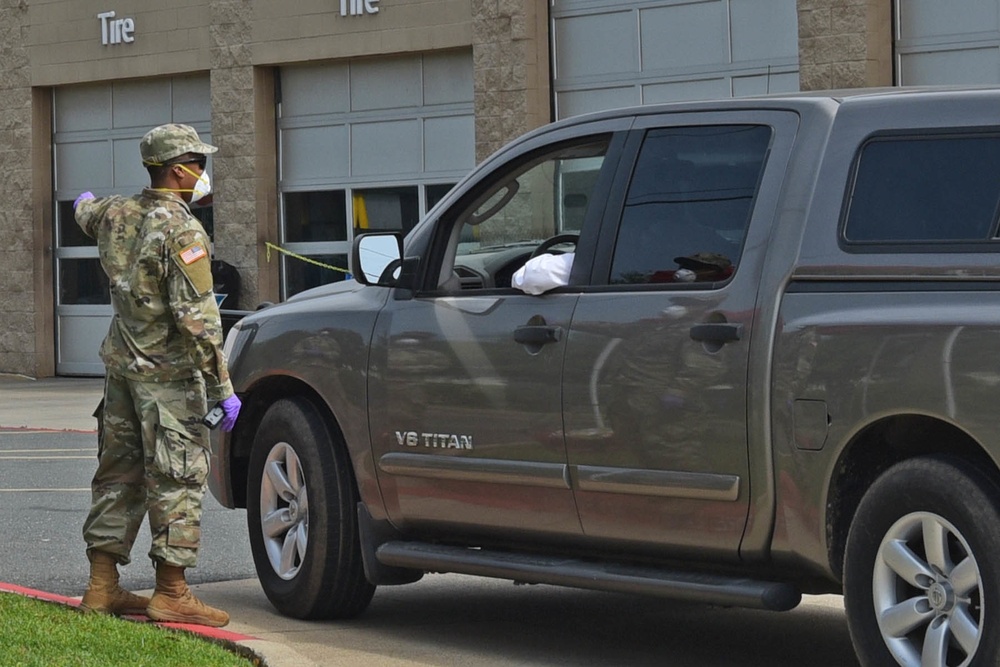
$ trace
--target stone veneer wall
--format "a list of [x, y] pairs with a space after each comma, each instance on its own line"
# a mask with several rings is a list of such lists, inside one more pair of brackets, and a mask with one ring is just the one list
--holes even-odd
[[241, 297], [238, 303], [224, 303], [225, 308], [254, 308], [258, 301], [257, 203], [257, 120], [255, 114], [255, 79], [251, 56], [253, 6], [245, 0], [210, 0], [212, 138], [219, 151], [212, 157], [215, 193], [213, 199], [215, 234], [214, 243], [215, 257], [233, 264], [238, 269], [241, 279]]
[[0, 5], [0, 170], [3, 174], [0, 185], [0, 311], [4, 314], [0, 325], [0, 371], [35, 376], [39, 367], [41, 352], [38, 347], [36, 309], [47, 302], [37, 290], [45, 281], [35, 281], [36, 274], [51, 270], [51, 266], [37, 266], [37, 261], [50, 255], [37, 246], [34, 230], [33, 210], [32, 127], [32, 99], [25, 37], [28, 20], [26, 0], [4, 0]]
[[816, 90], [880, 86], [890, 86], [893, 82], [892, 49], [893, 41], [891, 0], [797, 0], [799, 32], [800, 90]]
[[473, 30], [474, 92], [476, 148], [476, 160], [481, 161], [506, 143], [527, 131], [548, 123], [551, 119], [549, 72], [547, 2], [535, 0], [472, 0]]

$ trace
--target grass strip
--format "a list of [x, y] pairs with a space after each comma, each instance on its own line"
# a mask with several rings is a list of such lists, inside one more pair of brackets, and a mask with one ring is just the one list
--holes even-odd
[[220, 644], [186, 633], [98, 614], [84, 614], [72, 608], [15, 594], [0, 592], [0, 661], [6, 667], [246, 667], [260, 663], [239, 655]]

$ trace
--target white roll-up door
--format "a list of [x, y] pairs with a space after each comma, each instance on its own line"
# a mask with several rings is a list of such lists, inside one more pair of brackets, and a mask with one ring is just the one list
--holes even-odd
[[798, 90], [798, 24], [795, 0], [556, 0], [551, 8], [556, 115], [563, 118], [591, 111], [630, 105], [682, 100], [731, 97]]
[[[54, 174], [55, 178], [54, 263], [56, 291], [56, 372], [61, 375], [104, 375], [104, 368], [97, 352], [107, 331], [112, 313], [107, 282], [100, 265], [95, 242], [84, 235], [74, 221], [72, 204], [79, 193], [89, 190], [99, 197], [113, 194], [132, 195], [148, 185], [148, 176], [139, 156], [138, 142], [148, 130], [160, 124], [176, 122], [191, 124], [207, 142], [211, 143], [209, 77], [201, 75], [183, 77], [81, 85], [56, 89], [54, 96]], [[203, 209], [198, 215], [210, 222], [210, 209]]]
[[279, 134], [281, 215], [282, 295], [288, 296], [308, 288], [343, 279], [347, 274], [347, 258], [354, 234], [376, 229], [408, 231], [475, 163], [475, 141], [472, 54], [466, 50], [280, 68]]
[[1000, 0], [962, 0], [958, 3], [939, 0], [895, 0], [897, 84], [902, 85], [970, 84], [1000, 84]]

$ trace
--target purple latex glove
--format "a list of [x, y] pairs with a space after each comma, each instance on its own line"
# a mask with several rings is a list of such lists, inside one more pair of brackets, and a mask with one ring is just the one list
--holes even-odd
[[81, 201], [92, 199], [96, 198], [93, 193], [89, 191], [85, 191], [79, 195], [76, 199], [73, 204], [73, 209], [75, 210]]
[[220, 404], [225, 414], [221, 423], [221, 429], [225, 432], [230, 432], [234, 427], [242, 405], [241, 401], [236, 394], [233, 395], [221, 401]]

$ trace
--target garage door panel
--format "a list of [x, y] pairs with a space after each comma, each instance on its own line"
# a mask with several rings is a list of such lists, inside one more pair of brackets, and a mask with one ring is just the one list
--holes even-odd
[[644, 10], [640, 12], [642, 70], [645, 71], [723, 63], [730, 61], [727, 39], [727, 27], [724, 4], [719, 0]]
[[73, 310], [72, 314], [66, 315], [58, 314], [56, 323], [59, 345], [57, 351], [57, 360], [59, 373], [67, 375], [104, 375], [104, 366], [97, 353], [107, 332], [112, 318], [110, 306], [104, 308], [81, 306], [70, 309], [64, 308], [62, 310]]
[[210, 84], [207, 74], [153, 80], [96, 83], [56, 88], [53, 93], [54, 135], [53, 140], [55, 217], [52, 222], [56, 244], [53, 253], [56, 289], [56, 373], [66, 375], [103, 375], [104, 367], [98, 355], [100, 344], [107, 331], [112, 311], [106, 281], [100, 269], [97, 246], [83, 239], [72, 220], [71, 202], [81, 191], [90, 190], [101, 196], [112, 194], [130, 195], [148, 185], [148, 176], [139, 156], [138, 142], [150, 128], [163, 123], [184, 123], [194, 125], [204, 140], [211, 142], [210, 121]]
[[472, 117], [464, 115], [455, 117], [429, 118], [424, 121], [424, 170], [428, 172], [445, 172], [457, 169], [472, 169], [475, 165], [474, 157], [475, 153], [474, 139], [475, 133], [475, 123]]
[[713, 79], [681, 81], [680, 82], [648, 85], [643, 87], [643, 103], [650, 104], [672, 101], [731, 97], [728, 79], [724, 78], [715, 78]]
[[211, 102], [210, 81], [208, 77], [199, 76], [197, 77], [181, 77], [174, 79], [172, 102], [173, 118], [185, 118], [187, 123], [211, 123]]
[[799, 82], [799, 77], [797, 72], [761, 75], [742, 77], [733, 77], [732, 82], [732, 92], [734, 97], [739, 97], [755, 95], [762, 95], [772, 93], [789, 93], [796, 92], [800, 89]]
[[56, 145], [55, 149], [57, 173], [57, 188], [62, 191], [77, 192], [87, 190], [113, 189], [113, 156], [111, 144], [105, 140], [88, 142], [66, 143]]
[[365, 111], [413, 106], [418, 106], [422, 103], [421, 60], [416, 58], [401, 58], [397, 59], [359, 62], [351, 64], [351, 77], [350, 86], [352, 111]]
[[557, 93], [556, 100], [558, 117], [563, 118], [613, 108], [640, 104], [640, 95], [638, 86], [623, 86], [625, 87], [603, 88], [574, 91], [568, 91]]
[[111, 126], [111, 100], [110, 89], [105, 86], [77, 86], [57, 89], [55, 93], [55, 131], [59, 133], [82, 131], [105, 130]]
[[798, 55], [798, 26], [795, 0], [769, 0], [765, 2], [758, 0], [731, 0], [732, 61], [750, 61], [784, 59], [796, 60]]
[[126, 139], [120, 139], [112, 141], [113, 151], [113, 186], [120, 192], [136, 192], [149, 185], [148, 173], [143, 165], [137, 149], [137, 140], [131, 137]]
[[638, 47], [634, 13], [627, 12], [610, 12], [569, 18], [555, 21], [555, 42], [558, 76], [566, 78], [632, 72], [638, 69], [637, 53]]
[[[554, 88], [557, 118], [633, 104], [735, 96], [771, 92], [798, 91], [798, 17], [796, 0], [562, 0], [551, 5], [553, 32]], [[608, 56], [608, 51], [621, 51], [616, 57]]]
[[361, 123], [353, 124], [351, 128], [352, 158], [351, 173], [355, 176], [365, 176], [419, 172], [421, 168], [421, 127], [417, 118], [397, 121]]
[[899, 12], [899, 30], [901, 39], [917, 39], [934, 36], [981, 32], [987, 30], [996, 30], [1000, 25], [1000, 4], [995, 0], [962, 0], [959, 11], [954, 3], [940, 0], [905, 0]]
[[[282, 152], [283, 156], [282, 173], [282, 180], [304, 180], [330, 178], [343, 178], [349, 175], [348, 161], [349, 149], [347, 129], [343, 124], [323, 127], [295, 128], [285, 130], [282, 134]], [[294, 160], [287, 158], [294, 155]]]
[[114, 128], [150, 127], [171, 122], [171, 79], [161, 80], [118, 82], [113, 84], [113, 98], [115, 102], [113, 109], [112, 124]]
[[298, 66], [281, 69], [281, 95], [282, 117], [294, 117], [330, 113], [346, 113], [350, 108], [349, 67], [345, 64], [339, 65], [309, 66]]
[[474, 102], [474, 70], [472, 61], [465, 52], [455, 52], [442, 54], [429, 54], [424, 57], [424, 105], [431, 105], [463, 103]]
[[969, 84], [1000, 84], [1000, 47], [985, 48], [903, 54], [900, 58], [900, 85]]

